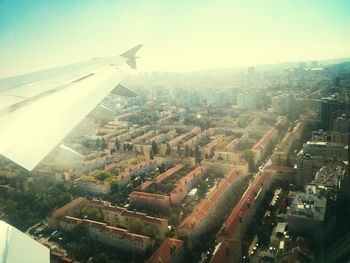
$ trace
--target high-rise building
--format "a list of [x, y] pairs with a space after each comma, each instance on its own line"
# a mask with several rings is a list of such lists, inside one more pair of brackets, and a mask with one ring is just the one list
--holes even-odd
[[277, 96], [271, 98], [271, 103], [272, 111], [278, 113], [285, 115], [289, 115], [289, 114], [293, 113], [294, 109], [295, 100], [292, 94], [281, 94]]
[[333, 113], [339, 110], [344, 110], [345, 103], [334, 99], [327, 99], [329, 98], [325, 99], [321, 102], [321, 110], [320, 114], [321, 120], [321, 125], [322, 129], [327, 130], [330, 128], [332, 119], [332, 113]]
[[337, 132], [344, 132], [342, 133], [350, 132], [350, 118], [347, 118], [345, 114], [341, 114], [343, 115], [338, 117], [333, 121], [333, 130]]

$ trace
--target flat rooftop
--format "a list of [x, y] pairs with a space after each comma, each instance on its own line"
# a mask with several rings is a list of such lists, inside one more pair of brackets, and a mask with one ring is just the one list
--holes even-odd
[[287, 215], [290, 216], [299, 217], [307, 219], [311, 219], [315, 220], [322, 221], [324, 220], [327, 202], [327, 200], [325, 197], [321, 197], [317, 195], [313, 194], [298, 192], [297, 192], [294, 197], [291, 205], [290, 206], [290, 210], [288, 210]]

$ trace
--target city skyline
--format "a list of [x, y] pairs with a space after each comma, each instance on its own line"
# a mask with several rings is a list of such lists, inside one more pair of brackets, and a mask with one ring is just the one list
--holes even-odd
[[139, 71], [193, 71], [206, 69], [263, 64], [270, 64], [287, 61], [305, 61], [349, 57], [350, 38], [347, 32], [350, 25], [350, 19], [346, 11], [350, 6], [348, 1], [327, 2], [309, 1], [268, 1], [263, 3], [256, 1], [223, 1], [215, 4], [209, 1], [172, 3], [159, 1], [99, 2], [69, 1], [57, 3], [45, 1], [36, 1], [17, 3], [13, 1], [3, 1], [0, 5], [0, 51], [2, 59], [0, 65], [0, 78], [74, 62], [98, 56], [112, 55], [119, 51], [142, 42], [146, 46], [140, 53], [142, 61], [139, 66]]

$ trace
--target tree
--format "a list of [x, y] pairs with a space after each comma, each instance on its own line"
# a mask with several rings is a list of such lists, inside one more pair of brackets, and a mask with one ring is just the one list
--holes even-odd
[[128, 143], [127, 146], [128, 151], [132, 151], [133, 149], [133, 144], [132, 143]]
[[166, 168], [164, 163], [160, 163], [162, 164], [159, 166], [159, 172], [162, 173], [166, 171]]
[[177, 153], [180, 157], [182, 154], [182, 150], [180, 144], [177, 144]]
[[117, 137], [116, 139], [115, 137], [115, 144], [116, 150], [120, 150], [121, 147], [120, 142]]
[[250, 150], [244, 150], [243, 154], [243, 158], [247, 161], [249, 168], [249, 169], [251, 172], [254, 168], [254, 155], [252, 151]]
[[154, 153], [152, 148], [150, 151], [150, 159], [153, 160], [154, 158]]
[[108, 258], [106, 254], [102, 252], [103, 253], [98, 254], [94, 259], [93, 257], [93, 262], [100, 263], [107, 263], [109, 262]]
[[187, 158], [190, 154], [190, 150], [188, 145], [186, 145], [185, 148], [185, 155]]
[[145, 226], [143, 222], [139, 220], [135, 219], [137, 220], [132, 220], [128, 225], [128, 229], [131, 233], [132, 232], [139, 234], [143, 234], [145, 231]]
[[101, 143], [100, 146], [101, 149], [106, 149], [107, 145], [104, 138], [102, 137]]
[[80, 225], [75, 226], [70, 234], [72, 236], [78, 239], [87, 235], [87, 231], [85, 227], [84, 226], [80, 224]]
[[95, 176], [95, 180], [96, 179], [99, 181], [106, 181], [104, 180], [108, 178], [112, 175], [108, 172], [102, 172], [98, 174]]
[[0, 196], [1, 212], [4, 219], [12, 225], [21, 230], [25, 230], [30, 226], [36, 224], [54, 208], [62, 206], [71, 200], [71, 196], [67, 187], [63, 183], [53, 185], [50, 183], [40, 179], [36, 179], [31, 181], [25, 179], [23, 183], [19, 183], [18, 178], [11, 184], [16, 187], [16, 191], [10, 191], [1, 195]]
[[88, 219], [98, 221], [102, 221], [103, 219], [103, 214], [100, 209], [93, 207], [87, 207], [84, 211], [84, 212], [86, 215]]
[[120, 190], [119, 187], [118, 181], [114, 180], [112, 180], [110, 185], [111, 189], [111, 192], [118, 192]]
[[195, 160], [197, 164], [200, 164], [201, 160], [201, 153], [198, 146], [196, 146], [195, 149]]
[[71, 248], [71, 252], [75, 259], [79, 261], [87, 262], [87, 261], [92, 253], [92, 250], [90, 244], [90, 239], [87, 237], [85, 236], [80, 238], [78, 243]]
[[198, 188], [198, 198], [200, 199], [204, 197], [208, 189], [208, 187], [207, 183], [203, 180], [202, 179], [199, 183]]
[[171, 148], [168, 142], [166, 145], [166, 152], [165, 153], [166, 155], [170, 155], [171, 153]]
[[154, 155], [158, 154], [158, 147], [156, 142], [154, 140], [152, 143], [152, 150]]
[[96, 141], [95, 145], [97, 149], [98, 147], [98, 150], [101, 146], [101, 142], [100, 138], [97, 138]]

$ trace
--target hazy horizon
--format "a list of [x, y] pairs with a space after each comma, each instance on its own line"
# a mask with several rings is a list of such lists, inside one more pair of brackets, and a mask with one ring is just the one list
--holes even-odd
[[144, 46], [140, 51], [139, 71], [144, 72], [156, 71], [165, 72], [186, 72], [225, 68], [278, 63], [346, 58], [350, 58], [350, 18], [347, 13], [350, 8], [350, 2], [346, 1], [323, 2], [317, 1], [220, 1], [214, 3], [210, 1], [194, 1], [190, 2], [180, 1], [173, 3], [162, 1], [95, 2], [77, 1], [68, 1], [58, 2], [40, 1], [20, 2], [5, 0], [0, 3], [0, 78], [71, 63], [99, 56], [118, 54], [142, 42]]

